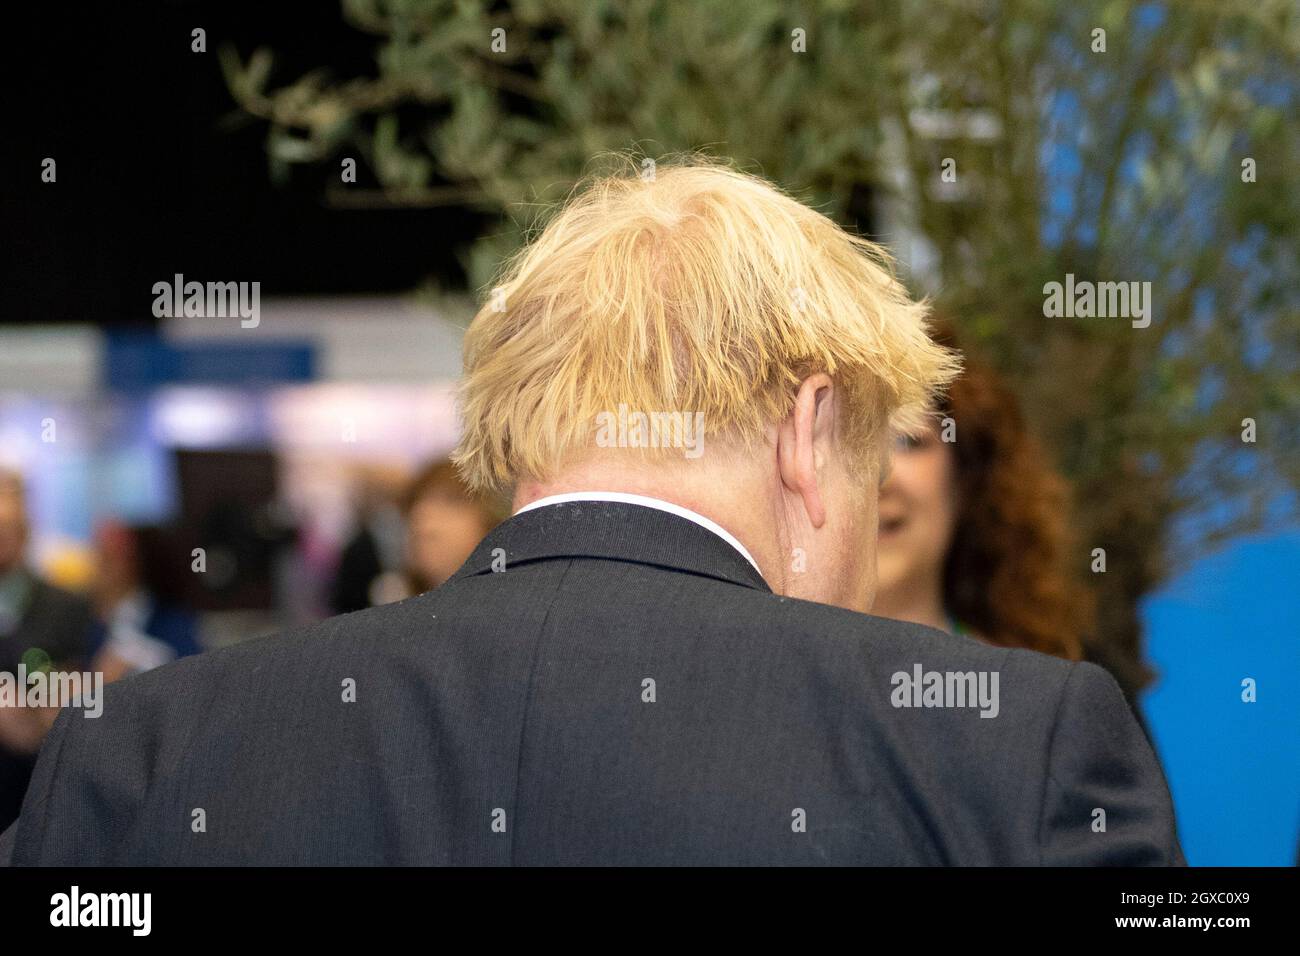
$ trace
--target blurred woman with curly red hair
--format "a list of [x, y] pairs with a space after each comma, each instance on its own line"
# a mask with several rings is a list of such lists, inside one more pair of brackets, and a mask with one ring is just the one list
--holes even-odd
[[880, 494], [879, 587], [873, 614], [921, 623], [1004, 646], [1024, 647], [1072, 660], [1080, 659], [1091, 619], [1089, 597], [1075, 576], [1076, 553], [1069, 536], [1069, 488], [1030, 433], [1015, 395], [989, 370], [967, 359], [965, 371], [952, 385], [931, 427], [917, 437], [896, 439], [890, 475]]

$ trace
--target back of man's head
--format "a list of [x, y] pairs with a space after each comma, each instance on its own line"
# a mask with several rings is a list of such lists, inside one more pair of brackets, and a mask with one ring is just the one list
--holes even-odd
[[[575, 192], [506, 269], [467, 333], [461, 403], [465, 431], [455, 459], [474, 488], [554, 490], [592, 484], [592, 471], [631, 490], [654, 490], [656, 473], [673, 474], [673, 486], [686, 488], [681, 469], [707, 445], [711, 453], [688, 467], [694, 476], [725, 467], [735, 482], [737, 460], [753, 472], [743, 493], [770, 497], [775, 525], [788, 524], [775, 485], [804, 500], [795, 439], [806, 438], [807, 468], [815, 485], [830, 453], [857, 484], [874, 486], [890, 425], [913, 426], [934, 395], [955, 373], [956, 359], [927, 336], [924, 310], [892, 275], [887, 254], [760, 179], [718, 163], [695, 158], [593, 179]], [[809, 502], [808, 527], [750, 529], [773, 564], [817, 530], [820, 500]], [[796, 428], [803, 392], [812, 416]], [[790, 425], [785, 460], [780, 455], [782, 423]], [[874, 496], [866, 513], [853, 521], [874, 521]], [[839, 539], [831, 551], [841, 552], [851, 543]], [[717, 512], [726, 502], [704, 502]]]

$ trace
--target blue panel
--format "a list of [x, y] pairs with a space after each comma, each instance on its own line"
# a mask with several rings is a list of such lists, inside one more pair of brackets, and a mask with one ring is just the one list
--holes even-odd
[[[1300, 533], [1247, 539], [1201, 561], [1149, 601], [1145, 608], [1150, 656], [1161, 677], [1143, 703], [1171, 785], [1186, 857], [1193, 866], [1295, 865], [1300, 832], [1300, 557]], [[1242, 680], [1255, 680], [1257, 702], [1242, 702]]]
[[256, 386], [309, 381], [315, 377], [315, 352], [311, 342], [288, 342], [233, 344], [224, 339], [208, 343], [168, 343], [149, 333], [111, 333], [107, 339], [104, 386], [115, 391], [145, 391], [162, 385], [193, 384]]

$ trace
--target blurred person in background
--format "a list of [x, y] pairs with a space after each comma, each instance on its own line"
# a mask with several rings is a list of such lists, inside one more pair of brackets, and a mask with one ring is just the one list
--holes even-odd
[[[26, 562], [29, 528], [24, 485], [18, 474], [0, 469], [0, 671], [16, 676], [19, 664], [25, 662], [29, 671], [47, 664], [54, 671], [81, 669], [86, 659], [92, 617], [86, 601], [43, 580]], [[0, 707], [0, 830], [17, 818], [40, 746], [56, 715], [57, 708]]]
[[415, 476], [406, 492], [403, 509], [407, 520], [406, 577], [410, 594], [419, 594], [440, 586], [459, 569], [477, 545], [498, 523], [500, 514], [489, 499], [470, 490], [463, 481], [451, 461], [445, 459], [429, 464]]
[[349, 613], [406, 597], [402, 583], [406, 534], [400, 502], [408, 476], [382, 468], [366, 468], [359, 475], [355, 527], [340, 555], [338, 568], [330, 592], [329, 604], [334, 614]]
[[198, 653], [201, 649], [197, 634], [197, 619], [192, 613], [159, 594], [159, 588], [145, 583], [151, 569], [147, 565], [166, 559], [154, 554], [151, 561], [144, 554], [144, 537], [140, 531], [115, 521], [101, 523], [95, 533], [96, 570], [92, 593], [96, 622], [91, 641], [94, 670], [103, 672], [106, 683], [134, 673], [150, 670], [178, 658]]
[[[964, 370], [940, 402], [932, 424], [916, 437], [896, 437], [889, 476], [880, 492], [878, 551], [879, 587], [873, 614], [922, 624], [1001, 646], [1028, 648], [1069, 660], [1090, 660], [1110, 669], [1136, 712], [1137, 688], [1088, 641], [1093, 623], [1093, 604], [1074, 567], [1083, 565], [1072, 539], [1070, 489], [1030, 430], [1016, 395], [991, 369], [967, 357]], [[956, 345], [951, 330], [941, 325], [935, 338], [946, 345]]]

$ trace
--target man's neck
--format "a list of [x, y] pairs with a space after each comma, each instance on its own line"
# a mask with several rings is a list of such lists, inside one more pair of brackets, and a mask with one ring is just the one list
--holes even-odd
[[724, 540], [753, 566], [761, 574], [758, 564], [745, 546], [732, 534], [716, 522], [695, 510], [652, 496], [594, 489], [589, 491], [573, 492], [547, 496], [533, 501], [516, 510], [517, 514], [548, 505], [582, 501], [608, 501], [635, 505], [663, 510], [700, 525]]
[[710, 483], [708, 491], [689, 480], [674, 482], [652, 480], [641, 472], [627, 474], [574, 474], [557, 481], [539, 482], [521, 482], [514, 495], [513, 509], [515, 513], [538, 501], [560, 495], [595, 494], [639, 496], [691, 512], [717, 526], [730, 541], [759, 571], [771, 586], [775, 582], [766, 572], [770, 558], [762, 547], [765, 538], [755, 520], [761, 517], [752, 507], [748, 517], [739, 514], [736, 503], [753, 501], [751, 497], [739, 491], [727, 501], [717, 501], [717, 488], [732, 487], [732, 482], [720, 480]]

